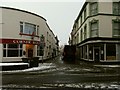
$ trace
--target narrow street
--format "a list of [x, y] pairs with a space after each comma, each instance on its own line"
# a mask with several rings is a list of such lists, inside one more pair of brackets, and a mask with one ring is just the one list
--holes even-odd
[[[57, 57], [57, 58], [50, 60], [47, 61], [42, 64], [43, 63], [40, 63], [38, 68], [24, 70], [12, 71], [4, 71], [2, 76], [3, 80], [3, 90], [14, 90], [12, 89], [19, 90], [25, 90], [29, 89], [34, 90], [44, 89], [49, 90], [56, 90], [56, 89], [60, 90], [67, 89], [71, 90], [75, 89], [87, 89], [96, 90], [100, 89], [109, 90], [119, 90], [120, 88], [120, 76], [119, 69], [120, 67], [116, 65], [105, 67], [103, 67], [99, 65], [93, 65], [87, 64], [83, 62], [77, 61], [74, 63], [64, 62], [62, 59], [62, 57]], [[39, 69], [40, 67], [44, 67], [42, 66], [46, 67], [43, 69]]]

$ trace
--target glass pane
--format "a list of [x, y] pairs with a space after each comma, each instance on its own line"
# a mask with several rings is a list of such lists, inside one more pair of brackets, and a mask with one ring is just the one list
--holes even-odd
[[96, 23], [92, 23], [91, 26], [91, 30], [93, 30], [98, 29], [97, 22]]
[[6, 57], [6, 50], [3, 50], [3, 57]]
[[116, 35], [120, 35], [120, 30], [114, 30], [113, 34]]
[[114, 29], [119, 29], [120, 28], [119, 24], [120, 26], [120, 23], [116, 22], [114, 22]]
[[96, 37], [97, 35], [97, 30], [93, 30], [95, 31], [91, 31], [91, 35], [92, 37]]
[[8, 48], [18, 48], [18, 44], [8, 44]]
[[22, 54], [23, 50], [20, 50], [20, 56], [22, 56]]
[[3, 48], [6, 48], [6, 44], [3, 44]]
[[20, 48], [22, 49], [23, 45], [24, 44], [20, 44]]
[[8, 50], [8, 57], [18, 57], [18, 50]]
[[35, 34], [36, 28], [36, 26], [32, 24], [25, 23], [25, 27], [24, 32], [26, 34]]
[[113, 5], [113, 13], [117, 15], [120, 15], [120, 3], [118, 2], [114, 2]]
[[95, 2], [96, 3], [91, 3], [90, 6], [90, 10], [91, 12], [90, 11], [91, 15], [95, 15], [97, 12], [97, 3]]
[[20, 25], [20, 32], [23, 33], [23, 25]]
[[[115, 60], [116, 58], [116, 44], [107, 44], [106, 47], [106, 52], [107, 60]], [[111, 47], [112, 47], [112, 48], [111, 49]]]
[[89, 59], [91, 59], [92, 61], [93, 57], [93, 45], [89, 45]]

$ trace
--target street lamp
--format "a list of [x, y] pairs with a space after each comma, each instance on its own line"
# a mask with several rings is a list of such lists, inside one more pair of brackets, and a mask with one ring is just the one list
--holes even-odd
[[43, 64], [43, 59], [44, 51], [45, 43], [45, 39], [44, 35], [41, 35], [40, 40], [40, 46], [42, 50], [41, 49], [42, 53], [41, 55], [42, 57], [42, 62]]

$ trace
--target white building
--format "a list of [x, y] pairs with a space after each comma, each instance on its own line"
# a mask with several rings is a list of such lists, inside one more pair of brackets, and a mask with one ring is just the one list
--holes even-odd
[[56, 54], [57, 48], [58, 47], [56, 44], [57, 41], [54, 34], [47, 24], [46, 19], [36, 14], [26, 11], [13, 8], [4, 7], [0, 7], [0, 32], [2, 32], [0, 35], [0, 57], [2, 60], [2, 62], [17, 62], [22, 61], [23, 51], [27, 52], [25, 54], [26, 57], [41, 57], [43, 54], [43, 58], [46, 59], [51, 58], [52, 54], [52, 53]]
[[77, 18], [74, 23], [73, 29], [71, 33], [71, 44], [76, 45], [79, 53], [78, 54], [78, 58], [82, 60], [93, 61], [100, 62], [98, 61], [105, 62], [113, 62], [120, 61], [120, 1], [118, 0], [115, 1], [117, 2], [110, 1], [112, 2], [98, 2], [98, 0], [95, 1], [97, 2], [90, 1], [92, 2], [85, 2]]

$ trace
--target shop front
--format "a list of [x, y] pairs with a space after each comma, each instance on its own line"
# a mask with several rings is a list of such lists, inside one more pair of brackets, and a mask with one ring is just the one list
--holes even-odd
[[2, 62], [16, 62], [23, 61], [21, 59], [23, 56], [23, 52], [25, 52], [24, 55], [25, 53], [24, 57], [27, 57], [25, 58], [30, 57], [36, 57], [37, 55], [36, 56], [37, 51], [36, 48], [39, 44], [41, 42], [37, 41], [29, 40], [13, 39], [1, 39], [0, 41], [2, 42], [0, 42], [2, 45]]
[[120, 43], [116, 42], [109, 42], [105, 41], [107, 42], [99, 42], [89, 43], [82, 45], [79, 47], [78, 46], [79, 50], [79, 55], [81, 60], [91, 61], [96, 62], [120, 62]]

